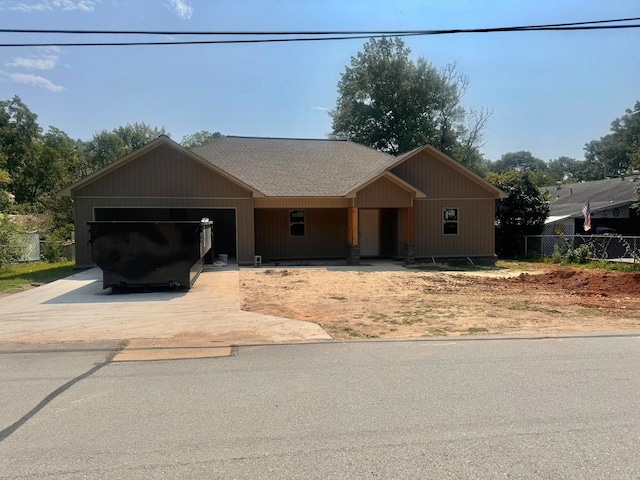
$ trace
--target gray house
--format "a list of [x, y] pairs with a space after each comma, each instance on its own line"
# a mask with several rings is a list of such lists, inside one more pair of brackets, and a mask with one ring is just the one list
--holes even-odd
[[264, 261], [288, 259], [345, 259], [350, 263], [357, 263], [361, 257], [403, 258], [411, 262], [416, 258], [468, 258], [495, 261], [495, 200], [506, 196], [503, 192], [431, 146], [420, 147], [399, 157], [394, 157], [349, 141], [234, 137], [217, 139], [207, 145], [187, 150], [167, 137], [162, 136], [143, 147], [66, 188], [60, 194], [72, 197], [75, 203], [76, 261], [78, 266], [92, 266], [87, 222], [105, 220], [198, 220], [205, 216], [214, 221], [214, 254], [226, 253], [240, 264], [253, 264], [255, 255], [260, 255]]
[[[551, 198], [549, 205], [550, 213], [545, 225], [544, 235], [573, 235], [587, 233], [596, 233], [596, 229], [611, 229], [621, 234], [632, 236], [640, 235], [640, 217], [632, 205], [638, 201], [637, 189], [640, 184], [640, 175], [632, 175], [595, 181], [566, 184], [559, 184], [554, 187], [545, 188]], [[588, 232], [584, 232], [584, 215], [581, 209], [589, 199], [592, 222], [592, 229]]]

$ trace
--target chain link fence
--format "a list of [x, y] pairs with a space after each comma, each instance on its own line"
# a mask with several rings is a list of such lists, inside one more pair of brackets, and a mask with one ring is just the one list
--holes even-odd
[[640, 263], [640, 237], [636, 236], [608, 235], [535, 235], [523, 237], [524, 243], [524, 255], [539, 255], [545, 257], [551, 257], [557, 252], [562, 253], [570, 249], [576, 249], [586, 245], [589, 249], [592, 260], [615, 261], [634, 263]]

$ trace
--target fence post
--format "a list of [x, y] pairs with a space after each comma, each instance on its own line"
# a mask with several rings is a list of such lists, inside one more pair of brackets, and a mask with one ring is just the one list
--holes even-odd
[[525, 257], [527, 256], [528, 252], [528, 236], [525, 236], [524, 239], [525, 239], [524, 252]]

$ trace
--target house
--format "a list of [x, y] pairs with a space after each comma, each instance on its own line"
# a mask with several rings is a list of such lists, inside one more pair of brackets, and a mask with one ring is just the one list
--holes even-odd
[[[630, 236], [640, 235], [640, 217], [632, 205], [638, 201], [637, 189], [640, 184], [640, 177], [637, 173], [633, 175], [580, 183], [562, 184], [558, 183], [555, 187], [545, 188], [551, 198], [549, 216], [545, 223], [543, 235], [577, 235], [588, 233], [599, 233], [595, 230], [611, 229], [620, 234]], [[588, 199], [591, 213], [591, 230], [587, 233], [584, 228], [584, 214], [582, 210]]]
[[349, 141], [239, 137], [225, 137], [189, 151], [167, 137], [161, 136], [140, 149], [69, 186], [60, 193], [75, 199], [76, 263], [78, 267], [91, 266], [91, 260], [87, 222], [114, 220], [198, 220], [205, 216], [214, 221], [214, 253], [234, 257], [239, 264], [253, 264], [255, 255], [260, 255], [264, 261], [287, 259], [346, 259], [348, 263], [357, 264], [361, 257], [403, 258], [410, 262], [417, 258], [465, 258], [495, 261], [495, 201], [506, 194], [431, 146], [420, 147], [399, 157], [394, 157]]

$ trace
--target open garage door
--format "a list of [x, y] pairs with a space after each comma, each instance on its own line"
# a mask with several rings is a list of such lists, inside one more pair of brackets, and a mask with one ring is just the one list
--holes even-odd
[[236, 210], [231, 209], [194, 208], [136, 207], [95, 207], [94, 212], [94, 221], [198, 221], [205, 217], [210, 219], [213, 223], [212, 233], [213, 237], [213, 249], [205, 258], [205, 263], [211, 263], [221, 254], [227, 254], [230, 259], [236, 259], [237, 249]]

